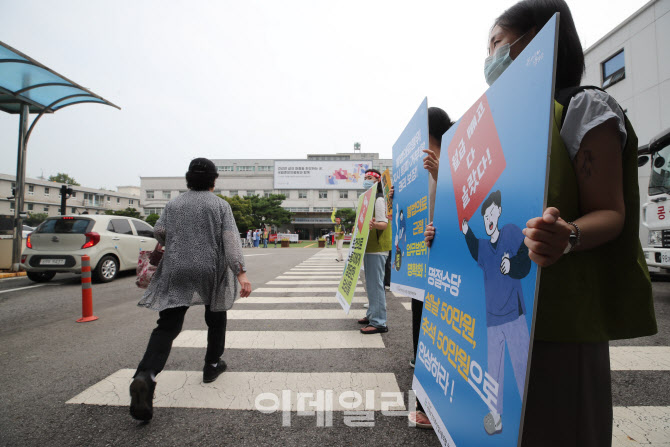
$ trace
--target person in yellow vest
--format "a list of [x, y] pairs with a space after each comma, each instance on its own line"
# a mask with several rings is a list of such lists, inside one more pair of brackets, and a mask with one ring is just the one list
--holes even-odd
[[337, 256], [336, 261], [343, 261], [343, 256], [342, 251], [344, 239], [344, 230], [341, 224], [341, 219], [336, 217], [336, 225], [334, 226], [335, 238], [337, 245], [336, 244], [337, 250]]
[[267, 248], [267, 246], [269, 234], [267, 227], [263, 229], [263, 248]]
[[376, 185], [376, 197], [374, 203], [374, 213], [370, 223], [370, 231], [363, 260], [365, 283], [369, 306], [365, 318], [359, 319], [357, 323], [367, 325], [359, 330], [364, 334], [384, 333], [388, 331], [387, 325], [386, 296], [383, 282], [386, 258], [391, 247], [391, 229], [386, 214], [386, 207], [383, 190], [381, 183], [381, 173], [374, 169], [367, 169], [365, 173], [363, 185], [366, 190]]
[[[653, 335], [657, 332], [650, 279], [639, 240], [639, 197], [637, 175], [637, 137], [622, 109], [608, 93], [594, 88], [578, 88], [584, 69], [584, 55], [569, 8], [563, 0], [523, 0], [505, 11], [495, 22], [489, 34], [489, 56], [485, 63], [485, 77], [490, 86], [504, 71], [555, 13], [560, 12], [553, 128], [546, 211], [542, 215], [529, 220], [523, 232], [530, 259], [542, 268], [539, 290], [521, 446], [611, 446], [613, 415], [608, 341]], [[502, 420], [494, 418], [488, 421], [494, 434], [502, 429]], [[429, 226], [424, 233], [428, 244], [435, 238], [435, 226]]]

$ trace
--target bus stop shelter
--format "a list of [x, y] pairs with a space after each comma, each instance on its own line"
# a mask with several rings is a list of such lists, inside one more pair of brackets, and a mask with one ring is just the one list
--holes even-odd
[[[26, 55], [0, 41], [0, 111], [19, 115], [18, 144], [14, 215], [14, 233], [12, 247], [12, 270], [18, 271], [22, 247], [22, 232], [24, 212], [25, 178], [27, 148], [28, 140], [37, 123], [44, 114], [50, 114], [69, 106], [85, 103], [96, 103], [121, 108], [98, 95], [61, 75]], [[30, 124], [29, 114], [37, 114]]]

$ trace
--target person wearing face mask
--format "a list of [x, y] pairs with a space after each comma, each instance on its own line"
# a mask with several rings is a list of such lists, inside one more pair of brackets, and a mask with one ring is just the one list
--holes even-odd
[[386, 299], [383, 281], [384, 277], [386, 259], [391, 248], [391, 228], [388, 224], [384, 195], [381, 183], [381, 173], [375, 169], [367, 169], [365, 173], [363, 185], [365, 190], [375, 187], [376, 197], [374, 203], [374, 213], [369, 225], [370, 231], [364, 257], [364, 282], [367, 294], [369, 306], [365, 317], [357, 321], [365, 326], [359, 330], [364, 334], [384, 333], [388, 331], [387, 322]]
[[[537, 301], [535, 327], [521, 446], [610, 446], [612, 441], [612, 400], [608, 341], [652, 335], [657, 332], [649, 276], [638, 236], [639, 216], [639, 198], [637, 176], [637, 139], [620, 106], [606, 92], [592, 88], [575, 90], [579, 86], [584, 69], [584, 55], [569, 8], [563, 0], [522, 0], [497, 18], [489, 35], [489, 56], [485, 63], [485, 76], [492, 85], [556, 12], [560, 13], [555, 90], [555, 107], [546, 209], [542, 215], [529, 220], [523, 232], [530, 259], [542, 268]], [[426, 228], [425, 237], [428, 244], [435, 238], [435, 229], [432, 225]]]

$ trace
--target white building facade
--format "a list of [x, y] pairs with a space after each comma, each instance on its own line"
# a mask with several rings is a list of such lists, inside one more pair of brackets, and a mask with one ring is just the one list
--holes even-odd
[[[130, 207], [140, 211], [140, 195], [69, 185], [73, 190], [73, 194], [67, 201], [66, 214], [103, 214], [108, 210], [123, 210]], [[63, 184], [40, 179], [27, 178], [25, 183], [24, 208], [23, 212], [29, 214], [47, 214], [51, 216], [60, 215], [60, 208], [61, 202], [60, 189]], [[15, 202], [12, 196], [12, 190], [16, 187], [14, 175], [0, 174], [0, 215], [14, 215], [14, 206]]]
[[[392, 159], [379, 159], [379, 153], [353, 153], [321, 154], [308, 155], [306, 159], [298, 160], [252, 159], [212, 159], [220, 173], [216, 183], [215, 193], [228, 197], [279, 194], [284, 194], [286, 198], [282, 204], [284, 208], [294, 213], [291, 224], [278, 229], [282, 231], [288, 230], [300, 234], [300, 239], [313, 239], [334, 228], [330, 218], [333, 208], [356, 208], [359, 194], [364, 190], [352, 181], [350, 189], [344, 182], [339, 185], [319, 181], [299, 180], [279, 180], [275, 174], [285, 166], [308, 166], [314, 169], [331, 168], [341, 162], [343, 168], [358, 163], [369, 166], [382, 172], [386, 169], [392, 170]], [[181, 177], [141, 177], [141, 197], [144, 216], [154, 213], [160, 214], [168, 201], [187, 190], [185, 178]]]
[[[602, 87], [618, 101], [634, 127], [639, 140], [639, 147], [647, 145], [651, 139], [662, 131], [670, 127], [670, 0], [652, 0], [585, 51], [586, 72], [581, 84]], [[641, 205], [647, 198], [647, 190], [650, 174], [650, 165], [648, 163], [638, 169]], [[643, 247], [647, 245], [648, 233], [645, 226], [640, 227], [640, 237]]]

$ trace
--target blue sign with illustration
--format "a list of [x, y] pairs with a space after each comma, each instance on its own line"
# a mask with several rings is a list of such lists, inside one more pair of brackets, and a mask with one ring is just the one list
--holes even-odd
[[394, 188], [393, 207], [393, 233], [391, 289], [394, 293], [422, 300], [427, 276], [428, 251], [424, 239], [424, 230], [429, 218], [428, 198], [429, 186], [429, 173], [423, 167], [424, 150], [428, 149], [428, 115], [427, 98], [425, 98], [393, 147], [393, 173], [392, 180]]
[[538, 275], [538, 266], [530, 261], [522, 232], [528, 220], [543, 214], [553, 111], [554, 50], [557, 33], [557, 21], [555, 16], [495, 82], [442, 138], [442, 154], [438, 179], [434, 220], [436, 231], [425, 281], [425, 296], [413, 387], [444, 446], [513, 446], [519, 443]]

